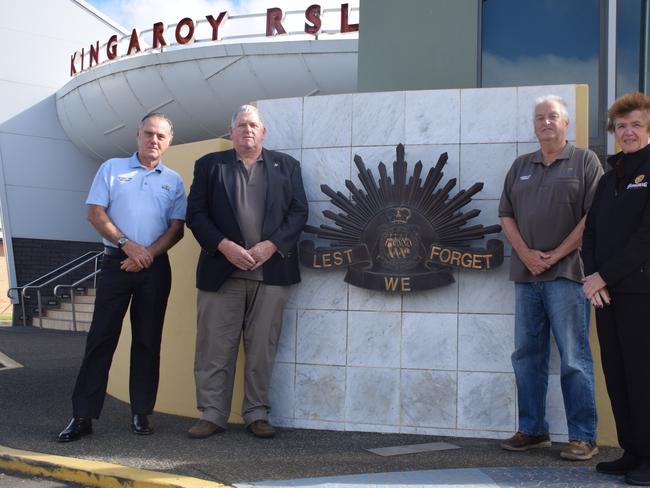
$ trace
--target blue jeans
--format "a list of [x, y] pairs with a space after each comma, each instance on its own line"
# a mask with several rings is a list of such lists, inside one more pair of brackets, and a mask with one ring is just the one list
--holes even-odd
[[545, 417], [550, 348], [550, 329], [555, 339], [561, 356], [561, 384], [570, 440], [595, 440], [597, 417], [595, 404], [593, 366], [589, 340], [590, 306], [584, 295], [580, 284], [563, 278], [551, 281], [526, 283], [515, 283], [516, 299], [515, 332], [515, 350], [512, 355], [512, 363], [516, 378], [518, 393], [519, 421], [519, 431], [532, 435], [546, 434], [549, 430]]

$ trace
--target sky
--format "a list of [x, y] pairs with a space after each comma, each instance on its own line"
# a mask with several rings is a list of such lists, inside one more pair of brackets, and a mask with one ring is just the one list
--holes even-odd
[[[323, 0], [317, 1], [309, 0], [170, 0], [85, 0], [129, 31], [133, 28], [142, 29], [150, 29], [154, 22], [161, 21], [171, 25], [186, 17], [197, 19], [203, 19], [206, 15], [211, 14], [216, 18], [219, 12], [228, 11], [230, 15], [265, 12], [268, 7], [280, 7], [283, 11], [296, 10], [303, 10], [313, 3], [318, 3], [324, 9], [330, 7], [340, 7], [346, 0]], [[358, 6], [358, 1], [348, 1], [350, 7]]]

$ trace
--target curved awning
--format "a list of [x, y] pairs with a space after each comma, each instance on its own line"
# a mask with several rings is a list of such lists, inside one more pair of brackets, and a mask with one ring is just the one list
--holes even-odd
[[288, 41], [213, 45], [172, 50], [161, 53], [147, 53], [107, 63], [77, 75], [56, 93], [56, 101], [59, 120], [65, 131], [75, 145], [99, 160], [130, 154], [135, 148], [135, 132], [138, 122], [144, 114], [153, 111], [163, 111], [174, 123], [176, 144], [215, 138], [227, 133], [232, 112], [241, 104], [256, 100], [356, 92], [358, 39], [344, 40]]

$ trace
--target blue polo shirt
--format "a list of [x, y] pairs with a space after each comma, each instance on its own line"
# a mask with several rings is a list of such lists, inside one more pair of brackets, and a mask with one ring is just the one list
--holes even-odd
[[[135, 153], [129, 158], [115, 158], [105, 161], [100, 167], [93, 181], [86, 203], [103, 206], [112, 222], [130, 239], [147, 247], [157, 240], [168, 228], [172, 219], [185, 220], [186, 208], [186, 197], [183, 183], [179, 174], [163, 165], [161, 161], [151, 170], [141, 165]], [[103, 239], [105, 245], [115, 247], [113, 243]]]

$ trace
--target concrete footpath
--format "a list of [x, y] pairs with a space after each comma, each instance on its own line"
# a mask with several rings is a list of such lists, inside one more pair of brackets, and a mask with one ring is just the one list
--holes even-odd
[[[153, 436], [135, 436], [129, 432], [130, 409], [129, 405], [108, 396], [100, 421], [94, 422], [94, 433], [76, 442], [65, 444], [55, 442], [58, 432], [66, 425], [71, 413], [70, 396], [85, 344], [85, 334], [18, 327], [0, 327], [0, 472], [18, 472], [70, 481], [86, 486], [119, 487], [221, 487], [225, 485], [241, 488], [299, 486], [304, 487], [378, 485], [521, 487], [532, 486], [567, 487], [626, 486], [621, 477], [608, 477], [596, 473], [593, 466], [599, 461], [617, 458], [621, 450], [601, 447], [601, 454], [592, 461], [577, 463], [560, 460], [559, 454], [562, 444], [555, 443], [553, 448], [522, 453], [512, 453], [500, 449], [498, 440], [292, 429], [279, 429], [275, 439], [256, 439], [238, 425], [233, 425], [226, 433], [202, 440], [189, 439], [185, 433], [195, 420], [191, 418], [155, 413], [151, 418], [155, 431]], [[366, 450], [370, 449], [433, 442], [447, 442], [457, 445], [458, 449], [383, 457]]]

